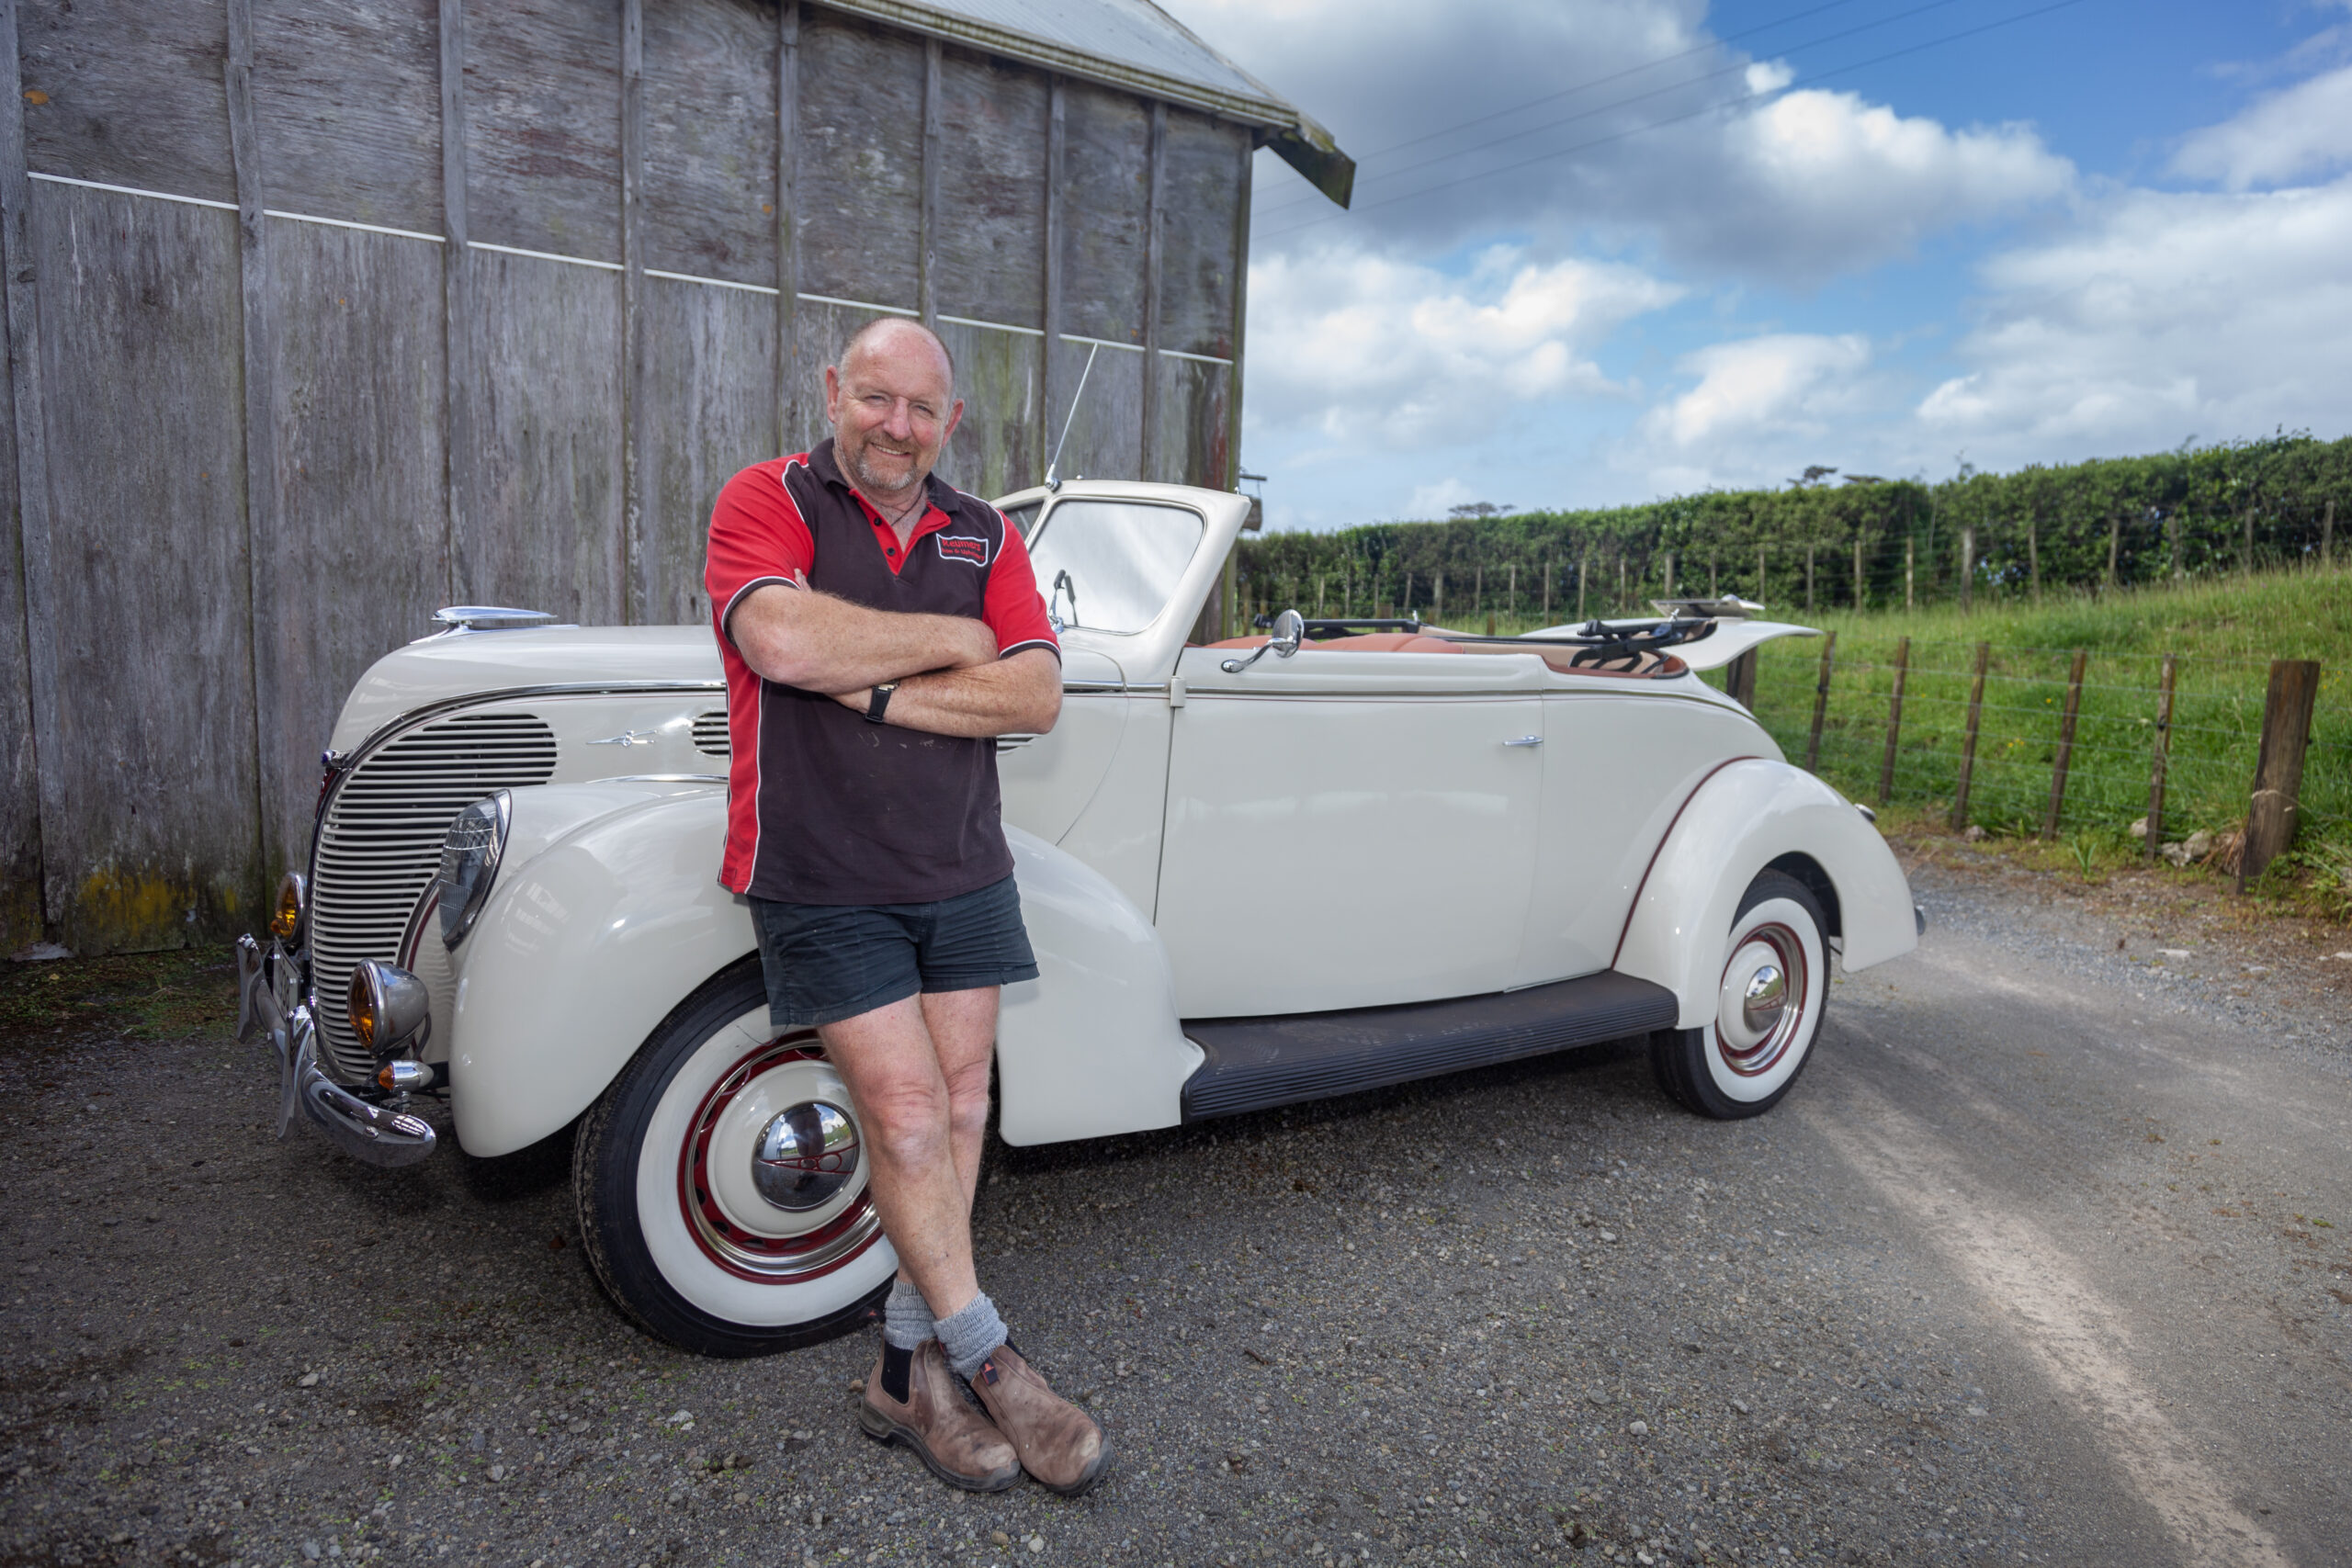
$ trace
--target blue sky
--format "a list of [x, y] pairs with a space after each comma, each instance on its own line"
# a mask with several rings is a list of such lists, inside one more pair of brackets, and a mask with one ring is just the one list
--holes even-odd
[[2301, 427], [2336, 436], [2352, 418], [2352, 0], [1488, 0], [1474, 9], [1411, 0], [1162, 0], [1205, 39], [1327, 124], [1362, 164], [1354, 211], [1340, 215], [1268, 153], [1258, 155], [1242, 461], [1262, 474], [1273, 526], [1325, 528], [1483, 501], [1523, 506], [1604, 505], [1706, 487], [1780, 483], [1811, 462], [1876, 474], [1944, 476], [1962, 459], [2002, 468]]

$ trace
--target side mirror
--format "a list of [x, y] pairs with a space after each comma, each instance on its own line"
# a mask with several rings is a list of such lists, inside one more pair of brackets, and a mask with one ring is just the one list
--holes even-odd
[[1270, 639], [1245, 658], [1229, 658], [1221, 661], [1219, 667], [1226, 673], [1238, 673], [1256, 662], [1271, 650], [1283, 659], [1291, 658], [1298, 651], [1305, 638], [1305, 623], [1303, 615], [1294, 608], [1283, 611], [1275, 619]]

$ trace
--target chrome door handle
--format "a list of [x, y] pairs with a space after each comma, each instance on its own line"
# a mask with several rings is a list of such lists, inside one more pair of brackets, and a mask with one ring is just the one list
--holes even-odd
[[1526, 748], [1540, 747], [1543, 743], [1543, 737], [1536, 735], [1527, 735], [1507, 740], [1502, 743], [1507, 748]]

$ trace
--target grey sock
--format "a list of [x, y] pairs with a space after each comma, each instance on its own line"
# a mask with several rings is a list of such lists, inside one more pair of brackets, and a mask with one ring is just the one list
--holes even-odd
[[886, 1343], [901, 1349], [915, 1350], [933, 1336], [933, 1320], [930, 1309], [920, 1291], [910, 1280], [900, 1277], [886, 1302], [884, 1333]]
[[969, 1381], [991, 1354], [1007, 1341], [1008, 1333], [991, 1301], [983, 1292], [951, 1317], [936, 1321], [934, 1328], [949, 1364], [958, 1376]]

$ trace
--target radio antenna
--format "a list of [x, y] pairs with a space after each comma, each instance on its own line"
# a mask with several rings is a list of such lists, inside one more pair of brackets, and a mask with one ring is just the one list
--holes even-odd
[[1092, 344], [1065, 422], [1065, 425], [1057, 442], [1044, 481], [1047, 491], [1057, 491], [1061, 482], [1057, 471], [1058, 460], [1066, 443], [1082, 397], [1087, 379], [1101, 345], [1099, 341]]

